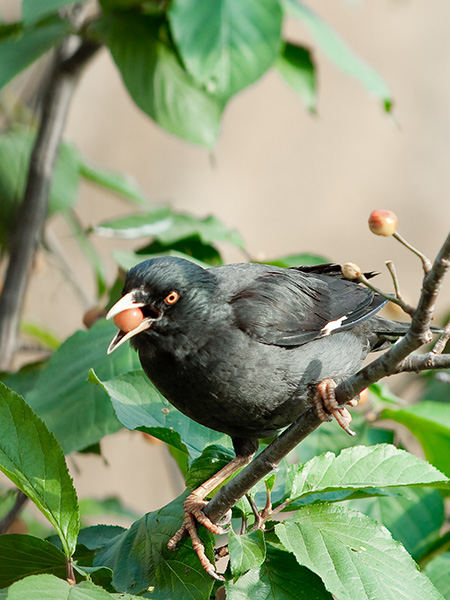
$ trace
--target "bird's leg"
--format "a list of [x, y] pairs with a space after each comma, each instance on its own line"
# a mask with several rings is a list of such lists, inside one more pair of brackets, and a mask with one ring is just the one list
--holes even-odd
[[253, 455], [248, 456], [238, 456], [229, 463], [191, 493], [185, 500], [183, 504], [185, 517], [182, 526], [168, 542], [168, 549], [175, 550], [177, 544], [186, 533], [191, 537], [193, 548], [197, 554], [203, 568], [214, 578], [220, 580], [224, 579], [216, 573], [214, 565], [210, 562], [205, 553], [204, 547], [197, 533], [196, 521], [203, 525], [213, 533], [219, 535], [223, 533], [223, 528], [214, 523], [204, 514], [203, 509], [207, 504], [205, 500], [209, 493], [239, 469], [249, 463]]
[[[332, 379], [326, 378], [318, 384], [316, 393], [314, 398], [314, 402], [318, 416], [323, 421], [329, 421], [331, 416], [334, 416], [339, 425], [350, 435], [355, 435], [355, 432], [351, 430], [349, 426], [352, 420], [350, 412], [344, 407], [340, 407], [338, 402], [337, 402], [334, 390], [337, 386], [336, 382]], [[348, 404], [353, 407], [357, 405], [358, 399], [354, 397]]]

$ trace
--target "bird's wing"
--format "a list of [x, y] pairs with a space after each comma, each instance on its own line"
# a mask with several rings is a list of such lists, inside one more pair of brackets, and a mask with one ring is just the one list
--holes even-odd
[[262, 343], [284, 346], [298, 346], [330, 334], [334, 331], [348, 329], [378, 311], [385, 301], [370, 290], [355, 283], [333, 276], [310, 274], [290, 269], [268, 271], [258, 277], [234, 295], [230, 300], [234, 313], [235, 324], [248, 335]]

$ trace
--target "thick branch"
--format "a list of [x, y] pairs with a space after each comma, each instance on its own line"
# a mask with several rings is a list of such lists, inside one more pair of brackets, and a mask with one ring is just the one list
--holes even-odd
[[77, 49], [73, 51], [74, 38], [68, 38], [56, 52], [52, 75], [49, 79], [47, 89], [42, 99], [43, 107], [39, 130], [30, 161], [24, 198], [18, 212], [10, 246], [10, 256], [0, 301], [0, 370], [6, 370], [10, 367], [15, 352], [18, 328], [25, 295], [35, 255], [48, 211], [48, 202], [51, 183], [69, 107], [78, 77], [87, 61], [98, 49], [99, 45], [90, 41], [81, 42], [76, 38]]
[[[436, 300], [444, 277], [450, 266], [450, 235], [449, 235], [431, 269], [424, 277], [421, 295], [417, 309], [412, 320], [411, 327], [406, 336], [380, 357], [340, 384], [335, 390], [337, 398], [342, 405], [355, 397], [365, 388], [386, 376], [405, 371], [448, 367], [450, 361], [448, 356], [429, 353], [422, 356], [410, 356], [411, 353], [430, 340], [430, 327], [434, 312]], [[205, 508], [204, 512], [215, 522], [222, 516], [246, 493], [259, 481], [276, 467], [278, 463], [308, 435], [321, 424], [315, 410], [312, 408], [307, 411], [275, 440], [229, 483], [221, 488]]]

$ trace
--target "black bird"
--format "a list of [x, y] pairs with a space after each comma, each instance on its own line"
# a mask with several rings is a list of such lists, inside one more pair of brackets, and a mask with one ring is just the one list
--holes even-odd
[[[108, 348], [108, 354], [128, 339], [138, 352], [143, 371], [168, 401], [190, 418], [208, 427], [231, 436], [237, 458], [190, 495], [184, 503], [185, 519], [182, 527], [168, 543], [172, 550], [184, 534], [189, 533], [204, 568], [213, 576], [218, 577], [206, 556], [196, 530], [195, 519], [217, 534], [223, 531], [203, 514], [206, 496], [223, 480], [250, 460], [257, 449], [259, 438], [273, 435], [296, 420], [305, 410], [315, 404], [321, 419], [327, 421], [332, 413], [343, 428], [349, 432], [350, 415], [346, 408], [338, 408], [333, 391], [337, 383], [357, 371], [368, 353], [385, 347], [407, 331], [408, 325], [388, 321], [374, 315], [386, 301], [365, 287], [343, 278], [340, 266], [329, 264], [312, 267], [281, 268], [259, 264], [235, 264], [205, 269], [184, 259], [165, 257], [143, 261], [128, 272], [123, 290], [123, 296], [108, 312], [120, 329]], [[138, 308], [134, 321], [127, 322], [127, 311]]]

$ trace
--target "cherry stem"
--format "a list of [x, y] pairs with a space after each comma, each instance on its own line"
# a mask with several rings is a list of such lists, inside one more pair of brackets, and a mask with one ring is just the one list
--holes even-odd
[[430, 260], [421, 252], [404, 239], [397, 231], [393, 235], [394, 238], [411, 251], [419, 257], [422, 262], [422, 264], [425, 275], [431, 270], [432, 264]]
[[410, 305], [400, 298], [391, 294], [387, 294], [378, 288], [372, 285], [362, 273], [357, 279], [357, 281], [363, 284], [377, 294], [383, 297], [387, 300], [401, 307], [405, 313], [413, 317], [416, 309]]

